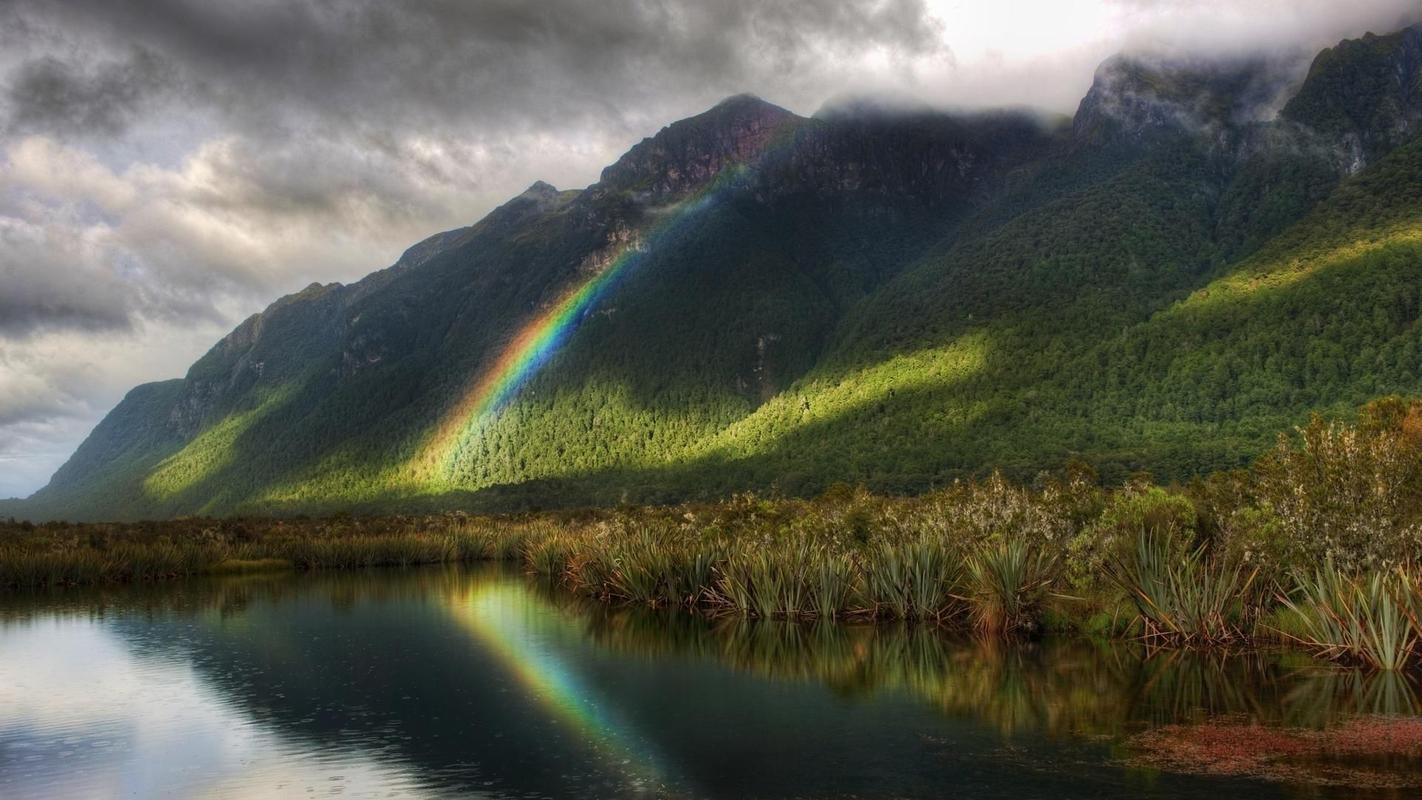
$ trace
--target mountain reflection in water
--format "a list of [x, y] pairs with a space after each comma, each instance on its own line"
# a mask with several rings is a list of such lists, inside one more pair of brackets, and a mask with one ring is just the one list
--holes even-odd
[[[0, 796], [269, 796], [273, 795], [559, 797], [1215, 797], [1246, 793], [1255, 797], [1358, 796], [1351, 787], [1315, 787], [1306, 771], [1270, 781], [1232, 775], [1192, 775], [1133, 759], [1134, 738], [1168, 726], [1243, 725], [1324, 730], [1376, 715], [1415, 717], [1422, 712], [1412, 678], [1336, 669], [1292, 653], [1148, 653], [1136, 646], [1064, 639], [1021, 645], [954, 638], [930, 627], [899, 625], [812, 625], [610, 607], [570, 595], [492, 565], [485, 568], [258, 576], [8, 599], [0, 607]], [[1404, 772], [1419, 765], [1404, 761], [1387, 767]]]

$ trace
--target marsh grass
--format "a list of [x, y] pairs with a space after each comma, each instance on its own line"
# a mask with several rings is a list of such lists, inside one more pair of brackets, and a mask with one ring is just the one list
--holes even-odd
[[[0, 586], [37, 587], [151, 581], [197, 574], [355, 569], [496, 559], [510, 561], [588, 599], [655, 607], [680, 607], [750, 619], [910, 621], [971, 628], [988, 637], [1034, 636], [1049, 623], [1056, 629], [1091, 629], [1093, 615], [1108, 619], [1094, 627], [1109, 636], [1139, 636], [1154, 646], [1177, 647], [1250, 643], [1260, 631], [1328, 658], [1385, 670], [1399, 670], [1418, 660], [1422, 615], [1422, 572], [1401, 570], [1380, 573], [1342, 572], [1330, 563], [1314, 574], [1293, 573], [1287, 590], [1256, 587], [1257, 573], [1226, 552], [1183, 548], [1161, 537], [1142, 532], [1133, 549], [1110, 562], [1094, 582], [1096, 594], [1077, 611], [1061, 599], [1080, 588], [1080, 573], [1066, 580], [1065, 549], [1029, 532], [984, 533], [990, 525], [973, 521], [965, 533], [953, 521], [973, 510], [924, 503], [900, 508], [886, 499], [855, 496], [849, 503], [871, 503], [857, 510], [826, 502], [745, 500], [684, 509], [633, 509], [591, 514], [493, 518], [451, 517], [305, 520], [188, 520], [142, 525], [10, 526], [0, 538]], [[1119, 623], [1121, 606], [1134, 610], [1134, 625]], [[958, 503], [980, 502], [957, 489]]]
[[812, 551], [805, 542], [735, 553], [724, 561], [719, 582], [721, 589], [716, 595], [724, 599], [736, 611], [758, 617], [802, 616], [809, 613], [812, 606], [808, 577], [812, 561]]
[[522, 530], [463, 517], [301, 520], [182, 520], [124, 525], [10, 524], [0, 534], [0, 587], [29, 588], [155, 581], [194, 575], [281, 569], [314, 570], [458, 562], [489, 558], [509, 550]]
[[853, 558], [846, 553], [825, 548], [814, 557], [808, 578], [810, 585], [810, 611], [819, 619], [832, 619], [848, 615], [856, 603], [859, 590], [859, 571]]
[[522, 556], [524, 564], [535, 574], [555, 577], [560, 576], [566, 567], [572, 547], [564, 537], [550, 535], [534, 539], [526, 543]]
[[624, 537], [614, 540], [611, 547], [612, 566], [609, 577], [610, 595], [646, 605], [694, 605], [700, 602], [713, 584], [714, 565], [719, 560], [714, 547], [695, 547], [682, 540], [674, 529], [643, 524], [633, 527]]
[[[496, 559], [511, 561], [585, 598], [650, 607], [681, 607], [754, 620], [892, 620], [969, 627], [988, 638], [1034, 636], [1050, 616], [1074, 613], [1059, 600], [1079, 588], [1079, 575], [1067, 582], [1060, 549], [1021, 533], [955, 536], [951, 519], [927, 524], [923, 508], [897, 517], [891, 505], [878, 498], [871, 513], [800, 503], [726, 505], [691, 513], [646, 508], [599, 514], [494, 519], [457, 517], [259, 521], [179, 521], [158, 525], [12, 527], [0, 541], [0, 584], [13, 588], [151, 581], [196, 574], [353, 569]], [[1422, 572], [1398, 569], [1383, 573], [1343, 572], [1330, 562], [1314, 573], [1292, 573], [1287, 591], [1256, 587], [1257, 573], [1226, 553], [1188, 549], [1145, 531], [1126, 554], [1109, 562], [1087, 609], [1133, 608], [1136, 623], [1097, 625], [1108, 635], [1141, 637], [1153, 646], [1178, 647], [1251, 643], [1259, 630], [1320, 656], [1385, 671], [1403, 669], [1418, 660], [1422, 619]], [[1085, 629], [1089, 621], [1080, 619], [1057, 627]], [[846, 518], [853, 519], [852, 535], [844, 535]]]
[[238, 574], [285, 571], [294, 569], [294, 564], [287, 559], [275, 558], [259, 558], [251, 559], [231, 557], [212, 565], [206, 571], [211, 574]]

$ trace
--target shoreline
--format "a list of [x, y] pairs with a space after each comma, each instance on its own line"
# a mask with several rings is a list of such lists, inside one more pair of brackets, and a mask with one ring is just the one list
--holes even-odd
[[[0, 595], [138, 584], [154, 586], [185, 578], [501, 562], [577, 596], [614, 607], [677, 608], [708, 617], [739, 617], [859, 625], [910, 622], [981, 638], [1028, 639], [1063, 636], [1137, 642], [1150, 649], [1177, 649], [1234, 654], [1283, 649], [1312, 653], [1349, 666], [1378, 667], [1283, 629], [1288, 615], [1297, 613], [1280, 587], [1256, 588], [1257, 574], [1209, 560], [1185, 557], [1205, 583], [1214, 580], [1234, 593], [1228, 603], [1212, 605], [1200, 623], [1216, 627], [1196, 634], [1163, 632], [1123, 576], [1097, 575], [1073, 588], [1061, 557], [1033, 554], [1001, 537], [984, 539], [975, 550], [916, 540], [854, 544], [837, 549], [807, 533], [767, 538], [690, 538], [669, 519], [696, 525], [696, 512], [676, 507], [537, 516], [502, 520], [457, 516], [421, 518], [338, 518], [314, 520], [179, 520], [165, 523], [44, 525], [16, 531], [0, 522], [0, 537], [17, 533], [31, 545], [27, 564], [15, 556], [15, 538], [0, 563]], [[713, 507], [748, 524], [763, 525], [765, 511], [779, 502], [804, 515], [814, 507], [802, 501], [741, 500], [757, 509]], [[1415, 674], [1422, 658], [1413, 653], [1386, 668]], [[851, 503], [911, 503], [916, 501], [858, 495]], [[1422, 580], [1407, 585], [1422, 591]]]
[[1211, 474], [1186, 486], [1158, 486], [1143, 477], [1106, 489], [1088, 465], [1075, 464], [1023, 486], [996, 474], [915, 497], [885, 496], [839, 484], [813, 500], [741, 494], [717, 502], [493, 516], [184, 519], [124, 524], [0, 522], [0, 588], [144, 581], [225, 571], [303, 570], [503, 560], [556, 580], [577, 594], [634, 605], [695, 607], [754, 617], [906, 619], [963, 627], [988, 637], [1031, 638], [1050, 628], [1141, 640], [1158, 647], [1219, 647], [1273, 640], [1337, 661], [1391, 672], [1422, 663], [1422, 404], [1392, 396], [1364, 406], [1355, 425], [1315, 419], [1245, 470]]

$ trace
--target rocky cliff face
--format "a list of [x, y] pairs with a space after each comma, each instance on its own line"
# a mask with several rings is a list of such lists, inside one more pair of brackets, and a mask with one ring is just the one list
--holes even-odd
[[590, 190], [595, 194], [619, 191], [637, 191], [663, 199], [697, 189], [720, 174], [727, 166], [752, 162], [777, 141], [787, 139], [805, 120], [791, 112], [750, 95], [739, 95], [727, 99], [702, 114], [670, 125], [654, 136], [643, 140], [602, 173], [600, 182]]
[[1223, 60], [1155, 59], [1117, 55], [1102, 64], [1095, 74], [1092, 87], [1081, 102], [1073, 123], [1074, 136], [1080, 141], [1098, 143], [1119, 140], [1140, 143], [1157, 136], [1181, 133], [1217, 137], [1230, 130], [1272, 120], [1302, 78], [1302, 65], [1294, 58], [1283, 56]]
[[[646, 204], [662, 203], [706, 186], [711, 180], [734, 178], [740, 186], [749, 187], [762, 201], [793, 194], [866, 193], [919, 196], [930, 202], [969, 189], [1021, 161], [1040, 155], [1052, 136], [1046, 119], [1026, 113], [951, 114], [924, 110], [902, 111], [855, 103], [807, 119], [747, 94], [727, 99], [703, 114], [675, 123], [637, 145], [602, 173], [601, 180], [578, 199], [583, 204], [595, 204], [619, 193]], [[727, 175], [727, 167], [743, 168], [737, 176]]]
[[789, 157], [767, 166], [758, 190], [766, 197], [806, 194], [913, 198], [929, 206], [954, 206], [992, 190], [1013, 168], [1042, 156], [1051, 146], [1055, 135], [1047, 119], [1026, 113], [951, 114], [928, 111], [902, 111], [860, 108], [824, 114], [798, 131], [798, 142]]
[[1309, 70], [1306, 82], [1282, 111], [1284, 117], [1320, 133], [1337, 149], [1347, 173], [1357, 172], [1422, 129], [1422, 27], [1415, 26], [1387, 36], [1366, 35], [1362, 39], [1346, 41], [1317, 55]]
[[174, 432], [184, 438], [189, 438], [236, 407], [245, 393], [264, 380], [272, 382], [290, 379], [299, 374], [306, 363], [303, 358], [337, 348], [346, 331], [344, 310], [352, 297], [351, 288], [338, 283], [324, 285], [313, 283], [300, 292], [279, 299], [262, 312], [251, 316], [220, 341], [190, 368], [168, 420]]

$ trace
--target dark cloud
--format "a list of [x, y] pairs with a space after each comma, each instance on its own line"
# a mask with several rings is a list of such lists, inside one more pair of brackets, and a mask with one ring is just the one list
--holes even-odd
[[629, 106], [657, 106], [668, 93], [717, 98], [773, 76], [782, 81], [806, 70], [818, 76], [837, 59], [879, 49], [903, 59], [943, 48], [921, 0], [793, 0], [768, 4], [746, 0], [674, 3], [631, 0], [527, 2], [523, 0], [440, 0], [395, 4], [377, 1], [212, 3], [181, 0], [72, 0], [62, 3], [17, 1], [11, 12], [26, 25], [87, 58], [122, 45], [151, 55], [122, 69], [70, 64], [67, 57], [47, 53], [23, 65], [11, 83], [12, 120], [49, 121], [75, 128], [88, 120], [110, 126], [126, 121], [139, 101], [169, 89], [174, 78], [161, 65], [180, 64], [186, 89], [183, 102], [208, 104], [227, 113], [229, 123], [255, 128], [283, 128], [314, 119], [325, 125], [397, 130], [415, 127], [542, 125], [624, 116]]
[[914, 58], [942, 56], [942, 43], [920, 0], [659, 1], [426, 0], [422, 2], [275, 0], [233, 3], [168, 0], [0, 0], [0, 454], [1, 490], [35, 489], [105, 410], [135, 382], [177, 374], [228, 325], [279, 295], [314, 281], [351, 280], [389, 263], [410, 243], [439, 230], [461, 226], [540, 177], [564, 185], [584, 183], [640, 136], [738, 91], [757, 91], [806, 110], [866, 73], [865, 61], [878, 59], [891, 70]]
[[1384, 34], [1422, 21], [1422, 7], [1414, 0], [1201, 0], [1109, 0], [1125, 13], [1131, 24], [1118, 46], [1128, 49], [1135, 47], [1197, 56], [1214, 53], [1235, 56], [1248, 55], [1270, 50], [1303, 51], [1310, 55], [1345, 38], [1356, 38], [1368, 32]]
[[[350, 278], [383, 265], [369, 260], [371, 247], [350, 246], [368, 259], [361, 264], [294, 240], [299, 236], [376, 239], [397, 247], [442, 228], [469, 223], [483, 210], [537, 178], [565, 179], [576, 160], [584, 179], [647, 129], [708, 105], [725, 94], [799, 74], [817, 77], [851, 68], [859, 55], [884, 51], [899, 60], [943, 47], [921, 0], [792, 0], [771, 4], [740, 0], [717, 2], [441, 0], [394, 4], [378, 0], [216, 3], [187, 0], [13, 0], [0, 10], [0, 44], [10, 52], [0, 63], [0, 112], [8, 132], [10, 172], [30, 161], [31, 183], [11, 178], [0, 203], [30, 200], [30, 212], [16, 215], [15, 226], [43, 229], [53, 254], [40, 260], [15, 237], [0, 241], [0, 264], [11, 280], [0, 333], [47, 325], [96, 329], [118, 326], [130, 317], [193, 314], [192, 291], [263, 297], [315, 279]], [[94, 181], [75, 184], [38, 176], [72, 168], [89, 155], [96, 162], [80, 164], [110, 191], [134, 195], [133, 201], [93, 202]], [[165, 174], [114, 163], [129, 140], [139, 141], [147, 161], [171, 164]], [[25, 144], [24, 137], [42, 137], [74, 152]], [[54, 255], [75, 260], [65, 276], [55, 276]]]
[[[73, 328], [90, 331], [127, 329], [135, 305], [128, 289], [101, 270], [95, 270], [91, 255], [82, 252], [83, 244], [72, 239], [66, 227], [31, 224], [0, 215], [0, 302], [0, 338], [22, 338], [38, 331], [60, 328]], [[54, 233], [59, 233], [59, 241], [54, 240]]]
[[68, 328], [94, 332], [124, 330], [130, 327], [132, 308], [121, 299], [91, 287], [37, 271], [18, 274], [6, 265], [0, 265], [0, 280], [5, 282], [6, 290], [0, 297], [0, 336], [22, 338], [39, 331], [60, 328]]
[[43, 55], [25, 62], [10, 76], [7, 101], [11, 133], [52, 132], [65, 134], [114, 135], [127, 128], [132, 118], [172, 86], [172, 69], [150, 53], [138, 51], [121, 61], [107, 61], [87, 66], [65, 61], [52, 55]]
[[163, 279], [122, 242], [124, 234], [102, 226], [88, 227], [60, 224], [39, 226], [0, 216], [0, 339], [18, 343], [53, 331], [75, 331], [90, 334], [123, 334], [145, 321], [170, 322], [218, 322], [226, 316], [212, 305], [212, 292], [221, 288], [212, 276], [200, 272], [189, 285], [175, 279]]

